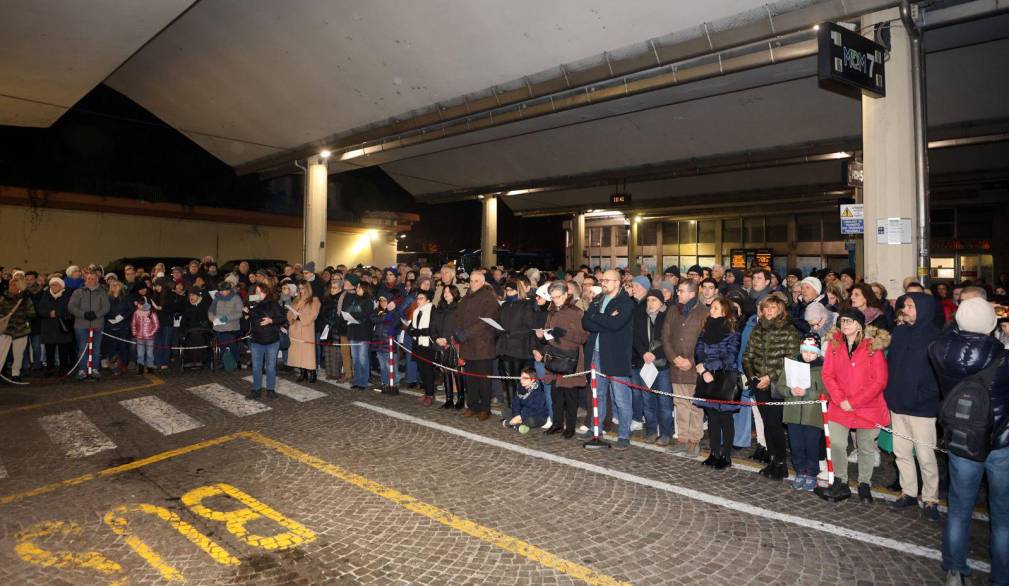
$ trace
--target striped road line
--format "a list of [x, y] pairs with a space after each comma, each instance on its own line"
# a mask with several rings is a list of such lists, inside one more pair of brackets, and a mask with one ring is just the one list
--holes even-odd
[[[278, 377], [276, 392], [298, 402], [305, 402], [328, 396], [327, 394], [306, 387]], [[243, 379], [251, 382], [253, 378], [250, 376]]]
[[108, 450], [115, 449], [117, 445], [98, 429], [81, 410], [75, 410], [39, 418], [39, 423], [52, 441], [64, 451], [69, 458], [77, 458], [89, 456]]
[[202, 423], [192, 418], [156, 396], [146, 396], [138, 398], [120, 401], [121, 405], [163, 435], [170, 435], [183, 432], [202, 427]]
[[239, 417], [244, 417], [271, 410], [269, 406], [253, 400], [218, 383], [205, 384], [187, 389], [193, 394], [221, 409]]

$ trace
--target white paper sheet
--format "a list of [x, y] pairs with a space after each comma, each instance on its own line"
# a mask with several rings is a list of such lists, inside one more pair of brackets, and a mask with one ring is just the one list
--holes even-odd
[[346, 311], [341, 311], [341, 315], [346, 322], [351, 325], [358, 324], [360, 323], [355, 319]]
[[218, 291], [216, 290], [212, 290], [208, 292], [209, 295], [212, 299], [217, 295]]
[[225, 316], [221, 316], [214, 319], [212, 323], [216, 326], [217, 325], [223, 325], [227, 323], [227, 320]]
[[499, 323], [494, 320], [490, 318], [484, 317], [479, 318], [479, 319], [494, 328], [501, 331], [506, 331]]
[[549, 332], [549, 330], [544, 330], [544, 340], [549, 341], [553, 340], [555, 338]]
[[109, 321], [110, 324], [117, 324], [123, 321], [124, 317], [122, 315], [118, 314], [117, 313], [116, 317], [110, 320]]
[[811, 387], [810, 365], [807, 363], [785, 358], [784, 365], [786, 384], [789, 389], [797, 387], [807, 389]]
[[182, 318], [181, 316], [177, 316], [173, 318], [173, 326], [176, 327], [180, 327], [181, 325]]
[[653, 363], [646, 363], [640, 371], [640, 375], [646, 386], [651, 387], [658, 375], [658, 370]]
[[295, 316], [300, 317], [300, 313], [296, 310], [294, 309], [292, 305], [286, 305], [285, 308], [292, 312]]
[[328, 339], [330, 328], [329, 330], [329, 325], [326, 325], [322, 331], [320, 335], [320, 340], [326, 340]]

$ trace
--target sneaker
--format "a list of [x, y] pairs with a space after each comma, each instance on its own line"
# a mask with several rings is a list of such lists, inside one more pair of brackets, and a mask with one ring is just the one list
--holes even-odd
[[948, 586], [962, 586], [966, 583], [964, 575], [952, 570], [947, 571], [945, 585]]
[[518, 427], [519, 434], [525, 434], [529, 433], [530, 429], [531, 428], [527, 425], [523, 424]]
[[550, 429], [553, 425], [552, 418], [548, 418], [545, 424], [540, 428], [544, 429]]
[[101, 380], [101, 375], [99, 371], [95, 370], [90, 376], [91, 380], [95, 381], [96, 382]]
[[655, 441], [655, 445], [664, 447], [669, 445], [671, 442], [670, 438], [665, 436], [659, 436]]
[[633, 432], [642, 430], [644, 426], [642, 421], [632, 420], [630, 426], [630, 431]]
[[793, 481], [791, 486], [795, 490], [800, 490], [804, 489], [806, 482], [807, 476], [802, 474], [796, 474]]
[[613, 449], [621, 451], [626, 450], [631, 446], [629, 438], [620, 438], [617, 442], [613, 444]]
[[816, 477], [807, 475], [805, 477], [805, 481], [802, 487], [802, 491], [810, 492], [814, 491], [818, 487], [818, 482]]
[[687, 451], [687, 446], [686, 442], [677, 442], [670, 450], [671, 453], [676, 454], [685, 454]]
[[590, 431], [588, 427], [584, 425], [580, 425], [576, 430], [578, 434], [584, 434]]
[[918, 500], [914, 497], [907, 495], [903, 495], [897, 499], [897, 500], [890, 504], [890, 508], [894, 510], [901, 510], [907, 508], [914, 507], [918, 507]]
[[922, 512], [924, 518], [929, 521], [936, 522], [940, 521], [940, 515], [938, 509], [937, 503], [928, 503], [924, 505]]
[[79, 371], [76, 376], [76, 380], [79, 381], [85, 381], [88, 379], [88, 375], [83, 371]]
[[853, 450], [850, 454], [849, 452], [847, 459], [848, 463], [857, 463], [858, 461], [858, 452], [857, 450]]
[[698, 458], [700, 454], [700, 443], [696, 442], [688, 446], [686, 452], [687, 457], [694, 459]]

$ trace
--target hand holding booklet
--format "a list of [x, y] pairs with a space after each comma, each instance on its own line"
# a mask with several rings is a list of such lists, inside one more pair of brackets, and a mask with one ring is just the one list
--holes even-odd
[[807, 389], [811, 387], [811, 383], [810, 364], [786, 358], [784, 360], [786, 385], [789, 389], [797, 387], [803, 389]]
[[487, 324], [492, 327], [500, 331], [506, 331], [499, 323], [494, 320], [490, 318], [484, 317], [478, 318]]
[[353, 317], [350, 313], [346, 311], [341, 311], [341, 315], [346, 322], [351, 325], [359, 324], [359, 322], [355, 319]]

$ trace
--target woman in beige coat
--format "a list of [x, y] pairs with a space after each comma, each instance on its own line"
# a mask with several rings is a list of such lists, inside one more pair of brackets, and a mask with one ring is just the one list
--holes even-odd
[[316, 374], [315, 322], [320, 310], [321, 304], [319, 300], [313, 296], [310, 282], [302, 281], [298, 286], [298, 293], [288, 308], [287, 318], [289, 324], [289, 334], [292, 342], [288, 354], [287, 366], [299, 369], [298, 383], [306, 380], [312, 384], [317, 381]]

